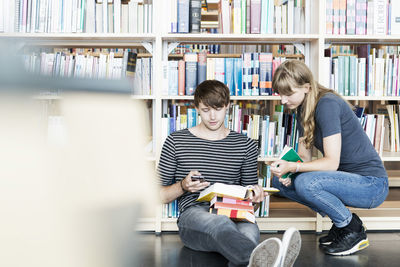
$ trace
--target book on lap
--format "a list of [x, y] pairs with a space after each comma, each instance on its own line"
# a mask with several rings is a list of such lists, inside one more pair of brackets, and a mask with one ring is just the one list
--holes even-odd
[[[201, 191], [197, 201], [210, 201], [216, 196], [223, 197], [227, 197], [244, 200], [248, 198], [251, 191], [251, 187], [246, 187], [238, 185], [231, 185], [220, 183], [215, 183], [202, 191]], [[265, 191], [269, 193], [279, 192], [279, 190], [275, 188], [269, 187], [271, 188], [264, 188], [264, 192]]]
[[228, 209], [220, 208], [216, 209], [214, 208], [210, 208], [210, 213], [218, 215], [223, 215], [228, 217], [236, 221], [247, 221], [253, 223], [255, 223], [255, 217], [254, 212], [243, 210]]

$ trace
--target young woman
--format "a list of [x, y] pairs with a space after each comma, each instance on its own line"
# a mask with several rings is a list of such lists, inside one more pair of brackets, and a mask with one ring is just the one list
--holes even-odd
[[[308, 67], [302, 62], [297, 60], [289, 60], [280, 65], [275, 72], [272, 85], [274, 89], [278, 91], [282, 98], [281, 102], [288, 108], [296, 111], [299, 128], [299, 146], [298, 153], [305, 163], [297, 163], [280, 160], [273, 163], [271, 169], [274, 175], [272, 184], [281, 190], [280, 194], [309, 207], [323, 216], [327, 215], [334, 223], [327, 236], [321, 237], [319, 241], [321, 247], [325, 253], [333, 255], [348, 255], [367, 247], [369, 243], [361, 220], [356, 214], [352, 214], [346, 206], [361, 208], [374, 208], [380, 205], [385, 199], [388, 193], [388, 177], [381, 160], [348, 103], [339, 95], [333, 91], [324, 87], [314, 80], [312, 73]], [[314, 145], [324, 156], [318, 159], [312, 160], [311, 149]], [[279, 178], [287, 172], [295, 172], [299, 173], [293, 180], [289, 178], [285, 179]]]

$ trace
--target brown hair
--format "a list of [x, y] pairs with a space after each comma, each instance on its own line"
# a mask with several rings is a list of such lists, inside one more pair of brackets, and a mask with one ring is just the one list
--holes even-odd
[[[272, 88], [278, 91], [280, 95], [291, 95], [294, 93], [292, 88], [299, 88], [308, 83], [310, 85], [310, 89], [304, 99], [300, 109], [302, 124], [304, 131], [304, 143], [308, 149], [312, 147], [314, 141], [315, 121], [315, 110], [318, 102], [321, 97], [328, 93], [331, 93], [340, 96], [333, 90], [327, 88], [315, 81], [312, 72], [304, 62], [297, 60], [288, 60], [283, 63], [277, 68], [272, 81]], [[350, 105], [347, 101], [345, 101]]]
[[228, 105], [230, 100], [230, 92], [228, 87], [223, 83], [217, 80], [205, 80], [197, 86], [194, 96], [194, 104], [198, 109], [200, 102], [209, 107], [216, 108], [224, 107]]

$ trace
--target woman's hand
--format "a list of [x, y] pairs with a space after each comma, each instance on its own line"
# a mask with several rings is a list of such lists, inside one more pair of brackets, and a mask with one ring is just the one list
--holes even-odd
[[288, 162], [284, 160], [277, 160], [271, 164], [271, 170], [272, 174], [278, 177], [280, 177], [284, 175], [289, 172], [295, 172], [295, 168], [296, 168], [293, 164], [295, 163], [291, 162]]
[[206, 181], [202, 182], [201, 182], [198, 180], [192, 180], [191, 177], [195, 175], [201, 175], [201, 173], [200, 172], [196, 170], [193, 170], [189, 172], [189, 173], [181, 182], [182, 189], [185, 191], [192, 192], [192, 193], [195, 192], [202, 190], [210, 185], [210, 183]]
[[280, 182], [285, 186], [287, 187], [291, 185], [292, 183], [292, 179], [290, 178], [279, 178], [279, 182]]

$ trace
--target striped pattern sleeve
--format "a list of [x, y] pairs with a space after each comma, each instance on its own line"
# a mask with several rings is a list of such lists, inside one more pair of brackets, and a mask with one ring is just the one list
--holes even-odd
[[158, 167], [159, 181], [161, 185], [166, 186], [175, 183], [175, 174], [177, 166], [175, 146], [175, 143], [172, 135], [169, 135], [166, 139], [163, 145], [162, 149], [159, 163]]

